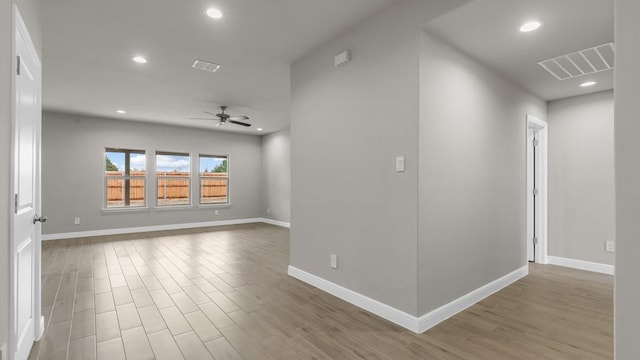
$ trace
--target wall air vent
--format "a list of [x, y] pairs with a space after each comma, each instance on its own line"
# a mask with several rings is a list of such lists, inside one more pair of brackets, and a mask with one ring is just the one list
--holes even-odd
[[614, 67], [615, 43], [609, 43], [586, 49], [538, 62], [539, 65], [552, 75], [559, 80], [564, 80], [576, 78], [600, 72], [612, 70]]
[[209, 62], [201, 60], [195, 60], [195, 61], [192, 66], [194, 68], [206, 71], [212, 72], [216, 72], [220, 67], [221, 66], [210, 62]]

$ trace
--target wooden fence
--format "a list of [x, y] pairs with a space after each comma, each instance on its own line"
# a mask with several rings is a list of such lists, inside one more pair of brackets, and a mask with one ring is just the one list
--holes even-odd
[[[189, 199], [189, 173], [185, 172], [157, 172], [157, 190], [156, 194], [158, 199]], [[200, 195], [204, 202], [210, 202], [206, 200], [214, 200], [226, 199], [227, 193], [227, 173], [202, 173], [200, 183]], [[135, 201], [144, 200], [145, 191], [144, 172], [131, 172], [130, 177], [129, 186], [130, 200]], [[107, 178], [107, 201], [124, 201], [125, 180], [116, 178]], [[123, 176], [123, 172], [119, 171], [105, 171], [106, 177], [115, 176]]]

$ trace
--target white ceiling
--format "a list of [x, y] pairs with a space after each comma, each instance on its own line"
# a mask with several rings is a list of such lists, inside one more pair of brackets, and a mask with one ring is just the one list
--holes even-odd
[[[427, 24], [426, 28], [448, 42], [522, 86], [545, 100], [551, 100], [611, 89], [613, 88], [613, 71], [608, 71], [580, 78], [560, 81], [549, 74], [536, 63], [539, 61], [614, 41], [614, 29], [613, 0], [477, 0]], [[537, 31], [529, 33], [519, 33], [519, 27], [528, 19], [540, 19], [544, 26]], [[587, 80], [599, 81], [597, 85], [589, 88], [582, 88], [577, 85]]]
[[[394, 0], [194, 0], [187, 1], [149, 0], [43, 0], [44, 28], [43, 103], [44, 109], [82, 114], [212, 128], [215, 122], [188, 120], [189, 117], [204, 117], [203, 110], [219, 112], [219, 105], [229, 105], [228, 112], [234, 115], [249, 115], [254, 126], [250, 128], [228, 125], [214, 129], [253, 133], [261, 126], [267, 133], [289, 126], [290, 64], [312, 49], [392, 3]], [[191, 68], [195, 59], [207, 60], [223, 66], [215, 74]], [[225, 16], [217, 21], [205, 16], [205, 9], [217, 6]], [[131, 59], [137, 53], [149, 58], [146, 65], [135, 64]], [[117, 109], [127, 110], [125, 115], [115, 114]]]
[[[255, 129], [261, 127], [267, 133], [287, 127], [289, 123], [290, 64], [313, 49], [398, 0], [203, 0], [181, 1], [155, 0], [44, 0], [44, 55], [43, 104], [45, 109], [72, 113], [164, 123], [257, 134]], [[613, 88], [612, 70], [588, 77], [600, 83], [592, 88], [578, 88], [581, 79], [558, 81], [538, 66], [538, 61], [613, 41], [613, 0], [476, 0], [425, 25], [427, 29], [545, 100], [550, 100]], [[234, 115], [249, 115], [254, 126], [250, 128], [231, 125], [216, 128], [213, 122], [191, 120], [187, 118], [205, 116], [202, 111], [218, 112], [220, 105], [229, 105], [228, 112]], [[538, 18], [545, 24], [538, 32], [523, 34], [518, 31], [520, 24], [529, 18]], [[190, 68], [195, 59], [211, 61], [222, 66], [215, 74]], [[222, 9], [225, 17], [216, 21], [205, 16], [204, 11], [212, 6]], [[130, 58], [139, 54], [146, 56], [149, 62], [145, 65], [134, 64]], [[126, 115], [115, 114], [116, 109], [126, 109]]]

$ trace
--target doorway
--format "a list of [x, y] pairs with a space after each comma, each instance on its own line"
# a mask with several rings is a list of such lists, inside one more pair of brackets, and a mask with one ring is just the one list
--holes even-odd
[[41, 127], [41, 63], [24, 22], [15, 3], [12, 12], [13, 25], [12, 44], [12, 131], [10, 189], [13, 201], [10, 201], [10, 281], [10, 305], [9, 360], [26, 360], [34, 342], [40, 338], [44, 330], [44, 320], [41, 314], [41, 230], [40, 223], [47, 219], [40, 214], [41, 204], [40, 161]]
[[527, 258], [529, 262], [533, 262], [547, 264], [547, 181], [548, 127], [546, 122], [529, 115], [528, 114], [526, 120], [527, 128], [527, 142], [526, 152], [527, 156], [526, 196], [527, 216], [527, 234], [526, 238]]

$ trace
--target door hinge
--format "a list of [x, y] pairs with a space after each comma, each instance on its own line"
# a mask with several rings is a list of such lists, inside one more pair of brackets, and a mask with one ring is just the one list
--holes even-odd
[[18, 54], [17, 59], [17, 75], [20, 76], [21, 72], [21, 58]]
[[537, 138], [534, 138], [533, 141], [533, 145], [534, 147], [539, 145], [537, 144], [539, 143]]
[[16, 213], [18, 212], [19, 196], [17, 193], [14, 196], [14, 212]]
[[534, 237], [532, 238], [533, 244], [537, 244], [539, 243], [539, 239], [536, 237]]
[[534, 188], [532, 191], [532, 195], [537, 196], [539, 192], [537, 188]]

